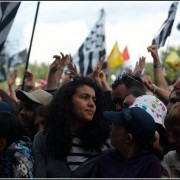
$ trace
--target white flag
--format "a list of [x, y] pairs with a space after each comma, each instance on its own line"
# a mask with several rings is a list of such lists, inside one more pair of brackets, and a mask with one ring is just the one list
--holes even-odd
[[106, 52], [105, 47], [105, 29], [104, 25], [105, 21], [105, 13], [103, 9], [101, 11], [101, 15], [99, 19], [94, 26], [82, 45], [80, 47], [78, 51], [73, 58], [73, 62], [76, 66], [79, 73], [80, 71], [80, 74], [85, 76], [91, 73], [96, 67], [102, 56], [105, 55]]
[[153, 45], [157, 45], [158, 48], [161, 48], [159, 47], [164, 46], [165, 43], [168, 36], [170, 36], [171, 32], [175, 17], [177, 9], [178, 3], [179, 2], [173, 2], [169, 9], [168, 16], [168, 17], [165, 21], [161, 27], [159, 32], [153, 40], [152, 43]]
[[21, 2], [0, 2], [0, 52], [2, 51], [3, 47], [10, 30], [19, 7]]

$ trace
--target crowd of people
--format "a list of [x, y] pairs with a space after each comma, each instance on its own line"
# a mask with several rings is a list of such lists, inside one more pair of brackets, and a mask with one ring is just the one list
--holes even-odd
[[25, 84], [23, 90], [21, 85], [16, 86], [17, 69], [8, 76], [8, 93], [0, 88], [0, 178], [180, 178], [180, 167], [179, 169], [180, 157], [180, 76], [174, 84], [169, 84], [164, 75], [163, 67], [159, 58], [157, 46], [152, 45], [146, 48], [153, 58], [153, 79], [149, 76], [145, 74], [145, 56], [140, 57], [133, 70], [127, 69], [122, 73], [117, 76], [113, 83], [109, 86], [107, 74], [102, 69], [104, 63], [105, 57], [102, 57], [93, 72], [87, 76], [82, 76], [78, 71], [70, 55], [61, 53], [53, 56], [54, 60], [50, 66], [46, 85], [36, 87], [34, 77], [32, 73], [26, 70], [24, 74], [26, 78]]

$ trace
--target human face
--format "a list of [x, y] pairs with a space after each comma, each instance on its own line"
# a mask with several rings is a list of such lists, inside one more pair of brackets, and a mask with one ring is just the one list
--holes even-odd
[[20, 111], [18, 115], [18, 118], [20, 122], [25, 130], [29, 130], [34, 126], [34, 122], [33, 118], [35, 109], [39, 106], [37, 105], [27, 104], [23, 103], [22, 105], [22, 109]]
[[170, 144], [172, 144], [172, 145], [176, 150], [177, 153], [180, 154], [180, 124], [174, 123], [170, 124], [168, 126], [168, 132], [169, 136], [168, 139]]
[[96, 106], [95, 101], [96, 103], [96, 98], [94, 89], [89, 86], [85, 85], [82, 86], [76, 89], [76, 91], [72, 98], [72, 102], [73, 112], [76, 118], [80, 120], [92, 121], [90, 120], [92, 120], [96, 110]]
[[124, 97], [125, 97], [127, 92], [127, 88], [126, 88], [125, 84], [120, 84], [113, 90], [112, 91], [112, 99], [115, 104], [115, 108], [117, 111], [121, 111], [122, 109]]
[[169, 103], [167, 105], [167, 109], [169, 112], [171, 108], [176, 104], [180, 102], [180, 89], [178, 90], [173, 90], [173, 91], [170, 96], [169, 101]]
[[116, 148], [120, 150], [120, 149], [123, 150], [123, 149], [126, 145], [126, 141], [128, 137], [128, 133], [129, 134], [124, 127], [117, 126], [113, 124], [112, 127], [112, 129], [110, 135], [111, 145]]

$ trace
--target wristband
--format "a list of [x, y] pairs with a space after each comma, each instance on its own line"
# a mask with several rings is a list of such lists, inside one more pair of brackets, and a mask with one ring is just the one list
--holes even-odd
[[158, 68], [162, 67], [162, 64], [157, 64], [153, 65], [154, 68]]

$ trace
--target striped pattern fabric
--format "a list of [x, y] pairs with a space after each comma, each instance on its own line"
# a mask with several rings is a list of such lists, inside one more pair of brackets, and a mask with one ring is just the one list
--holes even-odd
[[4, 65], [5, 67], [5, 55], [4, 54], [0, 54], [0, 82], [2, 82], [6, 80], [7, 79], [6, 75], [6, 71]]
[[10, 30], [12, 25], [18, 9], [20, 5], [20, 2], [0, 2], [0, 52], [2, 51], [3, 47]]
[[86, 38], [84, 42], [80, 47], [78, 51], [73, 58], [73, 62], [76, 66], [78, 71], [80, 74], [85, 76], [91, 73], [96, 67], [102, 56], [105, 55], [106, 52], [105, 47], [105, 30], [104, 26], [105, 18], [105, 13], [103, 9], [101, 11], [101, 15], [99, 19], [96, 23], [94, 27], [92, 29], [90, 33]]
[[[74, 171], [84, 162], [90, 158], [94, 157], [99, 154], [99, 153], [94, 150], [85, 150], [85, 149], [81, 147], [80, 143], [81, 141], [78, 137], [74, 136], [72, 142], [72, 147], [70, 152], [68, 156], [67, 157], [67, 162], [71, 171], [73, 172]], [[102, 146], [102, 151], [104, 151], [109, 149], [112, 147], [109, 144], [108, 140], [106, 145], [105, 143], [103, 147]]]
[[159, 47], [164, 46], [165, 43], [168, 36], [170, 36], [171, 32], [175, 17], [177, 9], [178, 3], [179, 2], [173, 2], [169, 9], [168, 16], [168, 17], [163, 24], [160, 29], [158, 33], [154, 39], [153, 38], [152, 45], [157, 45], [158, 48], [161, 48]]
[[8, 69], [11, 68], [13, 68], [26, 62], [27, 56], [27, 49], [25, 49], [11, 56], [8, 61]]

